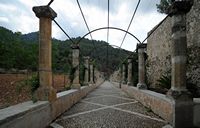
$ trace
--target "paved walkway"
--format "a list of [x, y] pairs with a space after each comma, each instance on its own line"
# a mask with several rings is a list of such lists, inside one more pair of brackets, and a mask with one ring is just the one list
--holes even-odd
[[164, 121], [142, 105], [137, 101], [133, 99], [128, 98], [128, 96], [119, 89], [115, 87], [109, 82], [104, 82], [102, 85], [92, 92], [86, 97], [83, 99], [68, 111], [66, 112], [54, 122], [54, 125], [59, 125], [65, 128], [160, 128], [166, 124]]

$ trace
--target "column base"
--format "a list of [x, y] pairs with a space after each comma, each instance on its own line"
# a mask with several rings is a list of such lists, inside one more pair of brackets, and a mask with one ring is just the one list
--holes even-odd
[[128, 82], [127, 84], [128, 86], [132, 86], [132, 82]]
[[138, 89], [147, 89], [147, 85], [144, 83], [138, 83], [137, 86]]
[[87, 83], [83, 83], [84, 86], [89, 86], [89, 85], [88, 81]]
[[52, 87], [39, 87], [36, 91], [35, 95], [36, 95], [37, 100], [46, 101], [51, 101], [49, 102], [54, 101], [57, 99], [56, 93], [56, 90]]
[[82, 84], [72, 84], [71, 87], [73, 89], [80, 89], [81, 85]]
[[89, 86], [92, 86], [96, 83], [91, 82], [90, 81]]
[[167, 94], [167, 98], [168, 96], [172, 101], [173, 112], [172, 121], [171, 123], [174, 128], [183, 128], [193, 127], [193, 105], [194, 107], [193, 99], [191, 93], [186, 90], [182, 91], [179, 91], [170, 89]]
[[170, 89], [167, 93], [167, 97], [171, 99], [178, 100], [187, 100], [185, 101], [190, 100], [192, 99], [192, 95], [187, 89], [183, 90], [178, 91], [180, 90], [174, 90]]

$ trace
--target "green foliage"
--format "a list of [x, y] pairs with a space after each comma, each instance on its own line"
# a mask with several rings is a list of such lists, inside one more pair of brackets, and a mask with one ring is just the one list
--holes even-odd
[[71, 86], [69, 85], [65, 87], [65, 90], [70, 90], [71, 88]]
[[165, 88], [170, 89], [171, 87], [171, 75], [162, 75], [157, 81], [159, 86], [162, 88]]
[[[80, 63], [80, 70], [79, 77], [81, 85], [82, 86], [84, 86], [84, 82], [85, 72], [85, 67], [83, 63]], [[82, 60], [81, 62], [83, 62]]]
[[37, 99], [35, 95], [35, 91], [38, 89], [40, 84], [39, 83], [39, 78], [38, 74], [36, 75], [32, 75], [32, 77], [31, 78], [26, 81], [28, 82], [26, 82], [29, 87], [30, 85], [31, 100], [32, 98], [33, 103], [37, 102]]
[[[12, 69], [12, 68], [21, 70], [24, 69], [29, 69], [33, 71], [37, 71], [38, 69], [39, 40], [38, 41], [39, 36], [38, 32], [29, 33], [24, 35], [19, 32], [14, 33], [6, 28], [0, 27], [0, 67], [7, 70]], [[110, 75], [116, 68], [116, 66], [131, 52], [124, 50], [120, 50], [109, 45], [105, 42], [103, 41], [84, 39], [80, 42], [81, 55], [84, 56], [89, 56], [93, 59], [96, 60], [95, 63], [95, 67], [99, 70], [103, 72], [108, 72]], [[70, 47], [72, 43], [70, 40], [61, 41], [56, 39], [52, 39], [52, 64], [53, 72], [64, 73], [70, 73], [71, 67], [71, 47]], [[77, 38], [73, 38], [74, 42], [76, 42], [81, 39], [78, 36]], [[94, 45], [95, 43], [96, 48], [95, 50]], [[108, 57], [107, 54], [107, 50], [108, 52]]]
[[35, 92], [39, 87], [39, 77], [37, 73], [37, 75], [35, 74], [33, 75], [29, 78], [25, 80], [21, 81], [17, 84], [16, 89], [17, 93], [21, 93], [22, 90], [27, 87], [29, 88], [30, 94], [33, 102], [36, 102], [37, 100], [37, 99], [34, 94]]
[[33, 75], [28, 81], [28, 83], [31, 87], [31, 92], [32, 94], [38, 89], [39, 85], [39, 76], [37, 75]]
[[168, 9], [171, 4], [172, 4], [172, 0], [160, 0], [160, 4], [156, 4], [157, 8], [157, 11], [161, 13], [168, 13]]

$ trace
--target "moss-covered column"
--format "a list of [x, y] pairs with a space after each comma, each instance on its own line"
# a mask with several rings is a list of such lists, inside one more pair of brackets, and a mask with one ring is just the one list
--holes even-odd
[[193, 123], [193, 105], [192, 98], [186, 88], [186, 72], [187, 52], [186, 54], [187, 49], [186, 30], [186, 14], [190, 9], [192, 5], [192, 0], [180, 0], [178, 1], [174, 1], [170, 8], [169, 12], [171, 17], [172, 17], [172, 53], [171, 57], [172, 65], [172, 77], [171, 86], [172, 84], [170, 91], [168, 92], [168, 96], [172, 99], [173, 103], [173, 112], [172, 123], [173, 127], [177, 128], [188, 127], [192, 127]]
[[80, 55], [79, 50], [79, 45], [77, 44], [72, 44], [71, 49], [72, 47], [72, 60], [73, 72], [74, 74], [73, 75], [72, 88], [75, 89], [80, 89], [80, 85], [79, 74], [79, 53]]
[[85, 68], [84, 77], [84, 85], [88, 85], [89, 81], [89, 57], [84, 57], [84, 64]]
[[131, 85], [132, 85], [132, 70], [133, 72], [132, 65], [132, 58], [128, 58], [128, 83], [126, 84]]
[[139, 78], [138, 81], [139, 79], [137, 86], [138, 89], [147, 89], [147, 86], [145, 82], [145, 72], [146, 74], [145, 67], [145, 60], [144, 56], [146, 48], [146, 44], [140, 44], [137, 46], [138, 52], [138, 70], [139, 76], [138, 74]]
[[90, 72], [89, 75], [90, 73], [90, 78], [89, 85], [93, 85], [94, 83], [94, 68], [92, 59], [91, 58], [89, 65], [90, 69], [89, 67]]
[[52, 10], [49, 6], [39, 6], [37, 7], [33, 7], [33, 10], [35, 14], [39, 19], [39, 80], [40, 86], [36, 92], [36, 97], [37, 95], [38, 100], [45, 100], [54, 101], [56, 98], [56, 91], [53, 89], [52, 84], [52, 46], [51, 42], [52, 20], [58, 15], [54, 12], [53, 8]]
[[122, 84], [126, 84], [127, 83], [126, 80], [126, 63], [122, 63]]

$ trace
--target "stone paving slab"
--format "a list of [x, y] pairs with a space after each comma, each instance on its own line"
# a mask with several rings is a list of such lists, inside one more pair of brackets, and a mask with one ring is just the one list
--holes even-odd
[[129, 98], [126, 94], [117, 88], [116, 88], [109, 82], [104, 82], [101, 86], [91, 93], [68, 111], [66, 112], [61, 116], [54, 122], [64, 127], [65, 128], [161, 128], [161, 127], [166, 125], [165, 121], [160, 118], [148, 109], [144, 107], [144, 106], [134, 99]]
[[58, 122], [57, 123], [63, 126], [65, 127], [63, 128], [160, 128], [165, 125], [165, 123], [149, 119], [133, 115], [134, 114], [125, 113], [121, 111], [115, 110], [109, 108], [104, 110], [92, 112], [90, 114], [86, 114], [78, 116], [71, 118], [66, 119]]
[[104, 97], [99, 97], [90, 99], [86, 99], [85, 101], [92, 102], [92, 103], [96, 103], [104, 105], [109, 105], [107, 106], [113, 105], [125, 103], [130, 102], [136, 101], [134, 100], [125, 99], [109, 96], [102, 96]]
[[80, 102], [75, 105], [69, 110], [62, 115], [63, 116], [74, 115], [72, 114], [80, 113], [86, 111], [88, 111], [102, 107], [98, 105], [91, 104]]
[[133, 104], [129, 104], [117, 106], [117, 108], [119, 108], [130, 111], [135, 112], [136, 112], [149, 116], [156, 118], [160, 118], [160, 117], [156, 115], [148, 108], [147, 108], [140, 103], [131, 103]]

